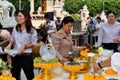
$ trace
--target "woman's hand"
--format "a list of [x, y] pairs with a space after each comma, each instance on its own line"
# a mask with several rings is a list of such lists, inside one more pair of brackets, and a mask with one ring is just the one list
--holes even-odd
[[20, 54], [20, 55], [24, 52], [25, 46], [21, 46], [18, 50], [18, 54]]
[[11, 49], [11, 45], [7, 45], [9, 46], [6, 46], [4, 50], [7, 49]]
[[120, 38], [116, 38], [112, 40], [115, 42], [120, 42]]

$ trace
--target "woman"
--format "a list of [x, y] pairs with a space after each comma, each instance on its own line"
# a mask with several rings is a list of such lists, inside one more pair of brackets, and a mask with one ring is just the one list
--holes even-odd
[[57, 56], [61, 62], [69, 61], [68, 56], [69, 58], [69, 52], [73, 51], [71, 50], [78, 51], [79, 51], [86, 48], [87, 47], [81, 47], [73, 46], [72, 37], [70, 33], [71, 29], [72, 28], [74, 23], [74, 19], [72, 17], [68, 16], [64, 18], [61, 24], [61, 29], [57, 32], [54, 34], [53, 39], [53, 45], [55, 48], [57, 52]]
[[107, 13], [107, 17], [108, 21], [106, 23], [102, 24], [100, 30], [99, 29], [98, 39], [98, 43], [94, 46], [98, 47], [102, 45], [103, 45], [103, 48], [111, 50], [115, 50], [113, 51], [115, 52], [119, 51], [117, 50], [118, 44], [119, 43], [115, 40], [118, 40], [116, 39], [120, 37], [120, 23], [116, 21], [115, 17], [115, 13], [111, 11], [108, 11]]
[[16, 80], [19, 80], [20, 79], [20, 75], [21, 67], [25, 73], [25, 74], [27, 78], [27, 80], [32, 80], [34, 78], [33, 67], [32, 49], [37, 42], [37, 33], [35, 29], [33, 27], [31, 23], [31, 18], [29, 12], [28, 12], [24, 10], [20, 10], [17, 15], [17, 23], [16, 27], [14, 27], [10, 42], [6, 48], [7, 49], [11, 49], [12, 45], [13, 47], [13, 49], [17, 51], [18, 51], [18, 55], [12, 58], [12, 62], [9, 57], [8, 62], [10, 64], [12, 64], [12, 76], [16, 78]]

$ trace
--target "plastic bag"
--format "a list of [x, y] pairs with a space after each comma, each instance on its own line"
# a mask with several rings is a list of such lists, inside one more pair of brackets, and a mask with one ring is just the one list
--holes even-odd
[[11, 49], [5, 49], [4, 52], [5, 52], [12, 56], [13, 57], [15, 57], [18, 53], [18, 51]]
[[51, 44], [44, 44], [42, 45], [41, 45], [39, 53], [40, 53], [41, 58], [45, 60], [46, 61], [50, 60], [51, 59], [56, 57], [56, 52], [54, 48]]
[[3, 53], [2, 47], [0, 47], [0, 53]]

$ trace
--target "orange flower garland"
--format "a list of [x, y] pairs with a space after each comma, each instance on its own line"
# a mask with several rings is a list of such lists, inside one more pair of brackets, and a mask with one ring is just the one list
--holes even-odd
[[89, 55], [87, 54], [89, 51], [89, 49], [85, 49], [85, 50], [80, 51], [80, 54], [85, 57]]
[[5, 77], [4, 76], [0, 76], [0, 80], [17, 80], [14, 78], [9, 76]]
[[96, 75], [85, 73], [84, 76], [84, 80], [106, 80], [106, 78], [104, 76], [100, 75]]

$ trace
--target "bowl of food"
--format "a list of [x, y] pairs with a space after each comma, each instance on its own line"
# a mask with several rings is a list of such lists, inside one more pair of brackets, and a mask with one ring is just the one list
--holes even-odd
[[84, 64], [80, 63], [81, 62], [71, 61], [67, 61], [69, 62], [65, 62], [64, 64], [61, 64], [61, 67], [66, 70], [70, 72], [69, 79], [72, 80], [76, 80], [78, 78], [77, 75], [77, 73], [81, 70], [79, 69], [83, 69], [84, 68]]
[[[58, 58], [54, 58], [47, 61], [45, 61], [41, 58], [40, 57], [36, 57], [34, 60], [34, 66], [38, 68], [40, 68], [44, 71], [43, 72], [41, 75], [40, 79], [43, 80], [51, 80], [49, 79], [53, 78], [54, 75], [52, 74], [50, 74], [50, 70], [53, 68], [58, 66]], [[35, 76], [34, 80], [36, 78]]]
[[103, 73], [103, 75], [108, 76], [114, 77], [119, 75], [118, 72], [117, 72], [111, 68], [106, 69]]

